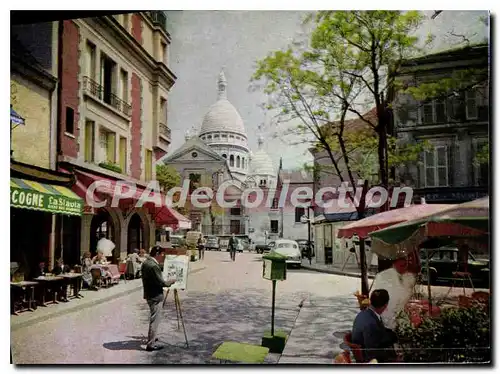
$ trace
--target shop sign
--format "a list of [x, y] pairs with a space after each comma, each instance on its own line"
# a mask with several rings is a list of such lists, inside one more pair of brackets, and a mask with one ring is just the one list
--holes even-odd
[[449, 201], [453, 202], [458, 201], [470, 201], [481, 198], [487, 196], [487, 193], [472, 191], [462, 191], [458, 192], [445, 191], [437, 193], [428, 193], [424, 195], [426, 201]]
[[23, 190], [25, 189], [11, 187], [11, 206], [19, 208], [31, 209], [71, 215], [81, 215], [83, 206], [83, 201], [80, 199], [76, 199], [60, 195], [53, 195], [32, 190]]

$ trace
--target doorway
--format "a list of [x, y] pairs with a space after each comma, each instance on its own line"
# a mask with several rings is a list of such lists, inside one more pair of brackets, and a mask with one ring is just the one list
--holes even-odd
[[128, 227], [127, 251], [127, 253], [131, 253], [135, 249], [139, 249], [144, 248], [144, 226], [141, 217], [136, 212], [131, 218]]
[[[101, 237], [104, 237], [116, 244], [115, 237], [114, 226], [110, 215], [106, 210], [101, 210], [98, 214], [94, 216], [91, 223], [90, 246], [89, 250], [94, 256], [97, 251], [97, 244]], [[115, 254], [116, 246], [113, 252], [113, 257]]]

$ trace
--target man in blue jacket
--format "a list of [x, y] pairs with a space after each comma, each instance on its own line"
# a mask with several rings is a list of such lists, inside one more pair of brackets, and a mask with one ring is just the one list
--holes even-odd
[[144, 298], [148, 303], [150, 310], [150, 318], [148, 334], [148, 340], [146, 348], [147, 351], [154, 351], [162, 349], [164, 347], [158, 344], [156, 337], [160, 319], [161, 306], [163, 301], [164, 296], [163, 287], [169, 287], [176, 281], [174, 280], [165, 281], [159, 264], [155, 257], [161, 254], [163, 250], [160, 246], [156, 246], [151, 249], [150, 254], [143, 263], [141, 267], [143, 288], [144, 292]]
[[352, 343], [357, 344], [361, 346], [365, 362], [375, 359], [379, 362], [393, 362], [397, 359], [394, 349], [394, 344], [397, 340], [395, 333], [385, 327], [380, 315], [385, 311], [389, 302], [389, 294], [387, 290], [383, 289], [379, 289], [373, 291], [370, 297], [370, 306], [366, 309], [358, 313], [355, 319], [352, 330]]

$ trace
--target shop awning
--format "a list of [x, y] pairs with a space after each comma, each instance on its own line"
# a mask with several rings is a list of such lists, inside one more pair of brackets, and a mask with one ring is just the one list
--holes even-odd
[[83, 200], [69, 189], [65, 187], [50, 184], [46, 184], [24, 179], [16, 178], [11, 178], [10, 184], [11, 196], [11, 207], [44, 211], [54, 213], [81, 216], [83, 207]]
[[[99, 181], [105, 181], [108, 185], [98, 185], [94, 192], [94, 200], [97, 202], [106, 202], [106, 205], [110, 204], [115, 193], [117, 180], [102, 177], [86, 172], [76, 170], [77, 180], [76, 184], [73, 186], [73, 190], [80, 196], [85, 199], [87, 192], [87, 188], [93, 183]], [[191, 221], [173, 209], [165, 205], [161, 207], [156, 207], [154, 203], [149, 202], [145, 202], [143, 206], [152, 214], [155, 222], [159, 225], [166, 225], [171, 227], [175, 230], [180, 229], [191, 229]], [[144, 192], [143, 188], [137, 186], [133, 196], [126, 198], [120, 198], [119, 207], [124, 210], [132, 209], [137, 201], [139, 200]], [[165, 197], [162, 193], [161, 200], [162, 204], [165, 204]], [[124, 192], [124, 188], [120, 189]]]
[[155, 222], [159, 224], [168, 226], [175, 230], [191, 229], [191, 221], [187, 218], [181, 214], [170, 207], [165, 206], [159, 209], [158, 209], [154, 218]]

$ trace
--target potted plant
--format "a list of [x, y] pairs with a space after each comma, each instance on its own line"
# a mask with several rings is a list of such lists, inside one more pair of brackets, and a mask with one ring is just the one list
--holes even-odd
[[474, 303], [468, 308], [447, 308], [442, 310], [439, 316], [417, 315], [405, 312], [400, 313], [396, 330], [403, 353], [403, 361], [408, 363], [415, 362], [428, 363], [451, 362], [466, 362], [485, 363], [491, 361], [490, 317], [488, 311], [480, 305]]

